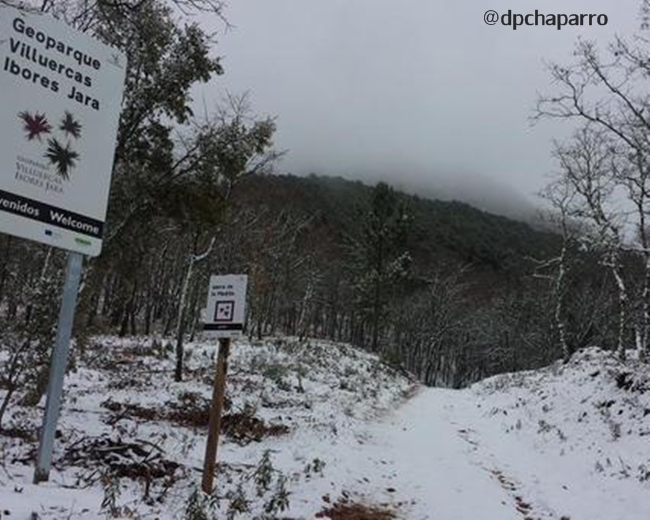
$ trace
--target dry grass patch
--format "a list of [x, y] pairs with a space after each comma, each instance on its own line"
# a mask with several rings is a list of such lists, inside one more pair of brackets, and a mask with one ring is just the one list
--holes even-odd
[[339, 499], [337, 503], [330, 507], [325, 508], [320, 512], [316, 514], [316, 518], [329, 518], [333, 520], [397, 520], [397, 515], [393, 510], [385, 506], [372, 506], [353, 501], [346, 499]]

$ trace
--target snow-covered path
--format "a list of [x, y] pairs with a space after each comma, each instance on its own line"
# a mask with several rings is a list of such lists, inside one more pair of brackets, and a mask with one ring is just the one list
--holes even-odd
[[393, 486], [402, 498], [406, 498], [412, 503], [408, 516], [417, 520], [432, 519], [465, 520], [476, 519], [521, 520], [512, 503], [512, 498], [491, 473], [471, 456], [473, 445], [463, 438], [462, 428], [452, 418], [462, 393], [450, 391], [427, 389], [411, 400], [383, 425], [377, 427], [376, 437], [381, 450], [386, 450], [385, 457], [390, 460], [394, 481]]
[[355, 446], [341, 446], [329, 455], [336, 461], [337, 473], [346, 475], [339, 483], [342, 489], [359, 492], [374, 504], [394, 504], [406, 519], [484, 520], [647, 520], [650, 516], [650, 490], [648, 485], [629, 478], [606, 478], [593, 470], [593, 463], [585, 453], [568, 448], [567, 452], [554, 453], [536, 440], [506, 429], [502, 420], [485, 411], [484, 399], [469, 390], [424, 389], [401, 408], [380, 422], [370, 426], [366, 442]]

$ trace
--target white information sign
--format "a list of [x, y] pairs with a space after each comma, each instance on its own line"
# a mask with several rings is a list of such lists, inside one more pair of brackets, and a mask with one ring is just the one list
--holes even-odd
[[225, 275], [219, 276], [213, 275], [210, 279], [207, 304], [203, 317], [204, 331], [215, 337], [233, 337], [241, 335], [245, 320], [245, 315], [247, 280], [247, 275]]
[[126, 59], [123, 53], [44, 14], [25, 13], [9, 6], [0, 5], [0, 137], [0, 231], [91, 256], [97, 256], [101, 249], [126, 66]]

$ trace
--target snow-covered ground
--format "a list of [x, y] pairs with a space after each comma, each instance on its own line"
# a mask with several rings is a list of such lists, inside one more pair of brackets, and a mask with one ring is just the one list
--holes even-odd
[[478, 384], [457, 404], [454, 419], [459, 424], [467, 424], [466, 440], [473, 443], [474, 456], [489, 470], [497, 470], [514, 488], [512, 494], [520, 497], [532, 506], [531, 518], [557, 518], [599, 520], [640, 520], [650, 518], [650, 366], [633, 360], [622, 365], [612, 354], [596, 348], [590, 348], [577, 353], [568, 364], [557, 363], [543, 370], [494, 377]]
[[[624, 366], [603, 350], [589, 349], [576, 355], [566, 366], [559, 363], [544, 370], [497, 376], [464, 390], [426, 389], [378, 362], [376, 358], [347, 346], [324, 342], [280, 339], [259, 344], [238, 343], [233, 346], [228, 387], [227, 431], [219, 448], [220, 467], [216, 482], [218, 500], [202, 507], [219, 518], [310, 518], [449, 520], [648, 520], [650, 512], [650, 379], [648, 366], [632, 361]], [[204, 498], [194, 492], [200, 480], [215, 347], [199, 344], [187, 346], [189, 374], [184, 383], [172, 383], [172, 360], [164, 349], [143, 341], [99, 338], [77, 370], [66, 379], [67, 394], [50, 482], [35, 487], [31, 482], [35, 443], [25, 435], [40, 423], [41, 410], [14, 409], [11, 422], [15, 437], [0, 436], [0, 515], [25, 520], [34, 511], [42, 518], [187, 518], [188, 505]], [[370, 507], [363, 515], [335, 516], [336, 504], [364, 504]]]
[[[200, 485], [216, 354], [215, 345], [191, 344], [186, 346], [187, 375], [183, 383], [173, 382], [173, 349], [152, 344], [151, 339], [128, 340], [107, 337], [97, 338], [75, 370], [65, 378], [66, 397], [61, 416], [50, 482], [35, 486], [31, 484], [36, 447], [35, 431], [42, 419], [42, 410], [13, 406], [0, 442], [0, 512], [9, 511], [8, 518], [28, 518], [34, 511], [42, 518], [184, 518], [196, 488]], [[289, 514], [285, 506], [312, 516], [326, 504], [317, 493], [337, 495], [337, 488], [325, 482], [325, 472], [337, 471], [331, 454], [341, 447], [355, 446], [364, 441], [366, 426], [403, 402], [415, 388], [415, 382], [380, 363], [377, 358], [348, 346], [320, 341], [300, 341], [284, 338], [256, 344], [234, 342], [231, 353], [224, 419], [226, 430], [219, 448], [220, 468], [216, 483], [218, 501], [204, 506], [222, 518], [229, 512], [237, 519]]]

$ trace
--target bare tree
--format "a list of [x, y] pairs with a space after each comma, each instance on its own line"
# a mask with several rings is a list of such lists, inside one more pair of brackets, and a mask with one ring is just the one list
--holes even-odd
[[[630, 41], [618, 37], [609, 45], [604, 53], [599, 51], [594, 42], [579, 40], [574, 53], [576, 61], [568, 66], [554, 64], [549, 67], [551, 76], [558, 88], [553, 94], [541, 96], [538, 101], [535, 119], [543, 118], [577, 120], [587, 123], [594, 133], [596, 128], [616, 151], [617, 160], [611, 163], [608, 184], [613, 191], [621, 187], [618, 195], [628, 201], [633, 209], [628, 215], [627, 224], [635, 229], [634, 237], [626, 242], [627, 250], [632, 250], [643, 259], [643, 273], [639, 317], [637, 329], [637, 346], [640, 358], [646, 357], [650, 316], [650, 250], [646, 216], [649, 210], [650, 148], [650, 96], [647, 92], [647, 78], [650, 71], [650, 61], [648, 57], [648, 41], [643, 34], [639, 34]], [[611, 257], [609, 263], [616, 281], [620, 288], [625, 284], [618, 257]], [[647, 29], [647, 16], [649, 12], [650, 2], [644, 0], [642, 4], [644, 16], [642, 28]], [[625, 230], [619, 225], [618, 234]], [[601, 217], [600, 230], [604, 229]], [[591, 202], [599, 202], [595, 197]]]
[[561, 183], [567, 191], [569, 197], [563, 201], [563, 209], [567, 216], [583, 220], [589, 224], [585, 237], [589, 245], [602, 255], [603, 264], [609, 268], [615, 280], [619, 297], [619, 328], [617, 346], [617, 352], [621, 359], [625, 359], [625, 331], [627, 318], [628, 290], [621, 261], [621, 253], [624, 246], [623, 237], [626, 215], [618, 206], [616, 196], [618, 181], [616, 174], [620, 151], [616, 148], [616, 143], [605, 130], [592, 123], [588, 123], [576, 131], [570, 144], [556, 144], [555, 154], [561, 170]]
[[191, 280], [195, 265], [205, 260], [211, 253], [216, 237], [213, 235], [208, 246], [201, 254], [196, 251], [197, 244], [195, 240], [194, 245], [195, 250], [190, 254], [187, 260], [187, 268], [183, 280], [178, 307], [176, 334], [176, 356], [175, 381], [180, 382], [183, 376], [183, 339], [185, 331], [186, 318], [185, 320], [187, 298]]
[[[561, 233], [562, 241], [560, 252], [556, 257], [542, 261], [534, 259], [535, 271], [533, 276], [549, 280], [553, 285], [553, 293], [555, 300], [554, 320], [564, 361], [568, 361], [572, 353], [572, 348], [569, 344], [567, 337], [566, 308], [567, 286], [567, 280], [571, 268], [570, 251], [576, 244], [578, 237], [576, 226], [571, 222], [571, 210], [576, 193], [574, 188], [565, 176], [560, 174], [557, 179], [550, 183], [542, 194], [543, 198], [550, 202], [552, 209], [547, 218]], [[550, 270], [551, 274], [547, 274]]]

